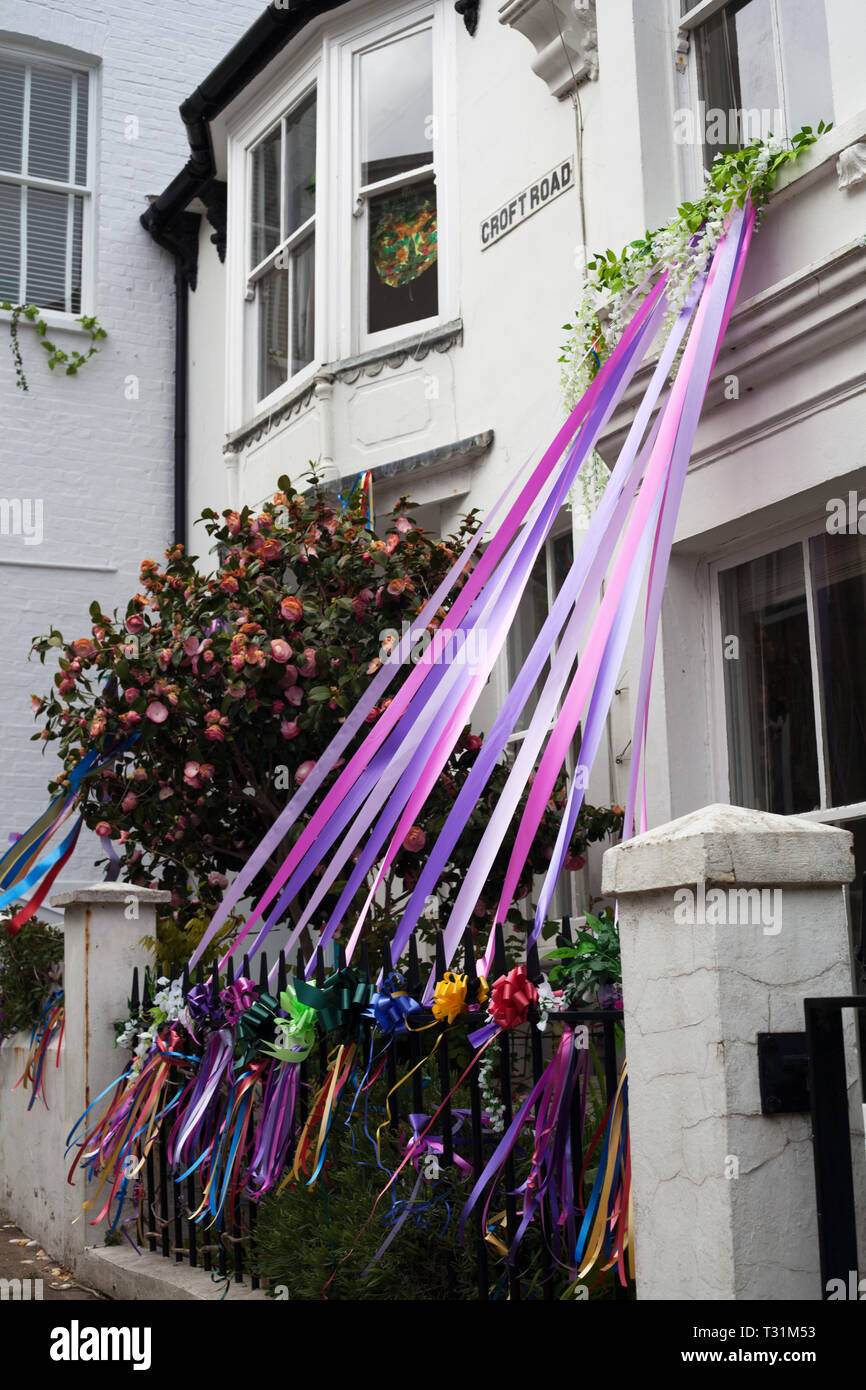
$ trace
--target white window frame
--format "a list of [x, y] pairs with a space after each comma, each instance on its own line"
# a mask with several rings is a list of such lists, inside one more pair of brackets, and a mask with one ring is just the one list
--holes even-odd
[[[676, 74], [675, 85], [678, 105], [697, 113], [700, 94], [698, 67], [698, 32], [704, 23], [725, 8], [732, 0], [702, 0], [691, 7], [685, 15], [680, 16], [680, 0], [670, 0], [674, 19], [674, 31], [689, 38], [689, 51], [684, 73]], [[770, 0], [772, 18], [775, 67], [782, 127], [773, 134], [782, 139], [788, 138], [787, 93], [783, 63], [779, 11], [780, 0]], [[680, 171], [684, 194], [695, 197], [704, 190], [704, 146], [701, 140], [690, 147], [686, 145], [678, 147], [682, 150]]]
[[[387, 347], [459, 317], [458, 232], [454, 191], [456, 183], [456, 36], [459, 19], [448, 0], [431, 0], [421, 5], [416, 2], [393, 8], [385, 23], [379, 6], [367, 5], [350, 16], [341, 10], [322, 18], [304, 44], [292, 47], [290, 62], [275, 63], [275, 72], [227, 121], [228, 228], [226, 330], [226, 434], [230, 434], [273, 412], [289, 397], [304, 393], [325, 364], [335, 364], [369, 350]], [[438, 315], [373, 334], [366, 333], [366, 282], [366, 216], [356, 217], [357, 130], [354, 73], [356, 56], [365, 49], [425, 26], [433, 29], [434, 163], [437, 174]], [[317, 88], [315, 343], [313, 361], [263, 400], [257, 400], [256, 321], [248, 299], [252, 148], [301, 100], [314, 84]]]
[[[7, 42], [0, 43], [0, 55], [26, 65], [25, 88], [25, 108], [22, 139], [26, 140], [28, 133], [28, 115], [27, 104], [31, 70], [34, 66], [45, 69], [64, 68], [87, 73], [88, 118], [85, 186], [23, 174], [18, 175], [0, 170], [0, 182], [82, 197], [81, 302], [79, 313], [39, 307], [42, 318], [50, 328], [84, 332], [79, 317], [94, 315], [96, 311], [95, 238], [95, 211], [97, 156], [98, 83], [101, 69], [98, 63], [81, 54], [62, 54]], [[17, 303], [26, 302], [26, 241], [22, 238], [19, 266], [19, 287]], [[67, 283], [71, 277], [71, 240], [72, 204], [71, 199], [68, 205], [66, 264]], [[0, 320], [9, 321], [12, 315], [7, 311], [0, 311]]]
[[725, 658], [723, 652], [719, 579], [723, 571], [799, 543], [803, 551], [818, 769], [820, 807], [794, 814], [826, 824], [866, 817], [866, 801], [840, 806], [829, 806], [828, 801], [828, 782], [821, 685], [817, 665], [817, 647], [811, 577], [811, 563], [808, 540], [826, 531], [826, 512], [795, 526], [788, 525], [745, 547], [729, 550], [709, 560], [706, 619], [710, 626], [709, 727], [711, 731], [711, 776], [719, 802], [730, 803], [731, 796], [724, 679]]

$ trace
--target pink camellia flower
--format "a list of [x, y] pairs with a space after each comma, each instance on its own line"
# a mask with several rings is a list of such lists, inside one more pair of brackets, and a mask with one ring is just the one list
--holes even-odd
[[241, 651], [231, 655], [230, 660], [230, 664], [234, 672], [239, 672], [244, 668], [246, 661], [245, 652]]
[[168, 717], [168, 710], [166, 706], [159, 701], [152, 701], [147, 707], [145, 712], [148, 719], [155, 724], [162, 724]]
[[139, 614], [132, 614], [126, 620], [125, 626], [128, 632], [135, 634], [140, 632], [144, 629], [145, 623], [143, 617]]
[[285, 707], [285, 701], [276, 698], [272, 703], [272, 713], [276, 716], [280, 715]]
[[191, 760], [185, 764], [184, 771], [184, 782], [192, 787], [197, 788], [201, 785], [199, 778], [200, 770], [200, 765], [197, 761]]
[[303, 616], [303, 606], [299, 598], [294, 595], [289, 595], [282, 599], [280, 607], [282, 616], [285, 620], [293, 623], [301, 620]]
[[299, 765], [295, 772], [295, 780], [299, 785], [304, 782], [313, 770], [316, 764], [315, 760], [308, 760]]
[[131, 710], [119, 716], [118, 721], [121, 726], [125, 729], [133, 727], [141, 722], [141, 716], [137, 711]]
[[368, 588], [363, 588], [352, 600], [352, 606], [353, 614], [358, 621], [362, 621], [366, 613], [367, 606], [374, 596], [372, 590]]
[[31, 708], [34, 713], [38, 713], [42, 710], [44, 702], [43, 699], [35, 695], [31, 695]]
[[282, 552], [282, 546], [280, 541], [275, 537], [270, 537], [261, 544], [259, 551], [259, 558], [264, 562], [272, 561], [278, 559]]
[[137, 687], [128, 687], [124, 693], [124, 698], [127, 704], [133, 704], [139, 697], [141, 692]]
[[172, 653], [172, 648], [165, 648], [160, 650], [157, 659], [157, 663], [161, 671], [165, 671], [171, 663]]
[[94, 658], [97, 654], [97, 649], [93, 641], [89, 639], [78, 639], [72, 642], [72, 649], [76, 656], [83, 660], [89, 660]]
[[240, 533], [241, 527], [240, 515], [235, 511], [229, 511], [225, 516], [226, 526], [231, 536], [236, 536]]
[[194, 635], [190, 635], [184, 643], [183, 649], [186, 655], [191, 656], [197, 655], [200, 649], [200, 643], [198, 638]]
[[216, 888], [225, 889], [228, 885], [228, 880], [227, 876], [219, 872], [214, 871], [208, 874], [208, 881], [210, 885]]
[[138, 799], [134, 792], [128, 792], [123, 798], [121, 802], [121, 809], [125, 812], [130, 812], [134, 810], [137, 805]]
[[225, 741], [225, 736], [222, 730], [219, 726], [214, 725], [205, 730], [205, 736], [209, 741], [221, 742]]
[[277, 663], [284, 664], [288, 662], [292, 654], [292, 650], [289, 644], [285, 641], [281, 639], [275, 639], [270, 641], [270, 649], [272, 657]]
[[396, 533], [391, 533], [386, 537], [385, 544], [385, 552], [390, 555], [396, 549], [400, 542], [400, 536]]
[[237, 593], [239, 588], [237, 579], [233, 576], [230, 575], [223, 578], [220, 584], [220, 588], [225, 592], [230, 593]]
[[403, 841], [403, 848], [408, 851], [414, 853], [420, 852], [424, 847], [426, 843], [426, 835], [422, 828], [417, 825], [413, 825], [409, 829]]
[[482, 736], [470, 734], [466, 734], [464, 741], [464, 746], [469, 751], [477, 751], [482, 747], [483, 741]]
[[58, 683], [58, 690], [61, 695], [67, 694], [74, 690], [75, 686], [74, 679], [69, 676], [63, 676]]
[[299, 685], [294, 685], [284, 690], [285, 700], [294, 707], [298, 707], [302, 704], [304, 697], [303, 689]]
[[173, 795], [173, 788], [170, 784], [164, 783], [160, 788], [158, 795], [158, 800], [163, 801], [169, 798]]
[[306, 678], [315, 676], [315, 658], [316, 654], [315, 649], [306, 646], [303, 653], [305, 661], [303, 666], [299, 667], [299, 675]]
[[296, 665], [289, 663], [286, 667], [280, 681], [281, 688], [285, 689], [297, 683], [299, 673]]
[[568, 871], [575, 872], [581, 869], [585, 866], [586, 861], [583, 856], [569, 853], [564, 860], [564, 868]]
[[388, 583], [387, 588], [387, 593], [393, 597], [400, 597], [405, 591], [407, 587], [407, 580], [401, 576], [397, 576]]
[[398, 532], [405, 534], [413, 529], [413, 524], [405, 517], [399, 517], [395, 523], [395, 527]]
[[293, 720], [282, 720], [280, 726], [280, 731], [283, 738], [289, 740], [297, 737], [300, 732], [297, 722]]
[[265, 654], [259, 647], [251, 646], [246, 649], [245, 656], [246, 664], [253, 666], [258, 665], [263, 665], [266, 660]]
[[99, 836], [103, 838], [107, 838], [111, 837], [113, 833], [112, 827], [107, 821], [100, 821], [94, 828], [94, 832]]
[[133, 780], [140, 781], [148, 781], [148, 773], [143, 767], [136, 767], [132, 774]]
[[373, 724], [381, 713], [380, 709], [374, 706], [365, 717], [365, 722]]

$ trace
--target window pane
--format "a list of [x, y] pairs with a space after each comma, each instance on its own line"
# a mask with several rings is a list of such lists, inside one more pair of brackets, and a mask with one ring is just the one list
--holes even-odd
[[273, 269], [258, 282], [257, 290], [259, 301], [259, 345], [258, 358], [259, 368], [258, 399], [263, 399], [285, 382], [288, 376], [288, 294], [289, 270]]
[[0, 183], [0, 296], [18, 304], [20, 297], [20, 216], [21, 190], [16, 186]]
[[861, 639], [866, 627], [866, 536], [826, 533], [810, 540], [825, 745], [829, 780], [828, 793], [830, 806], [842, 806], [866, 799], [866, 657]]
[[252, 153], [252, 214], [251, 269], [257, 265], [278, 246], [281, 239], [280, 228], [280, 172], [281, 130], [279, 126], [256, 146]]
[[804, 125], [817, 126], [821, 120], [833, 121], [833, 103], [827, 30], [824, 4], [811, 0], [785, 0], [778, 10], [781, 33], [781, 46], [789, 132], [794, 133]]
[[86, 75], [79, 75], [77, 79], [77, 97], [75, 131], [75, 182], [80, 185], [87, 185], [87, 148], [88, 126], [88, 79]]
[[360, 97], [362, 157], [361, 182], [365, 185], [432, 162], [432, 32], [428, 29], [363, 54], [360, 61]]
[[70, 130], [72, 95], [72, 75], [64, 70], [49, 71], [33, 68], [31, 75], [28, 172], [34, 176], [68, 182], [70, 174]]
[[[722, 639], [730, 658], [723, 661], [731, 795], [732, 803], [780, 814], [794, 814], [819, 807], [819, 784], [807, 610], [801, 545], [795, 545], [723, 572], [720, 576]], [[729, 641], [738, 638], [738, 648]]]
[[[706, 106], [706, 162], [708, 167], [717, 153], [732, 150], [758, 136], [766, 137], [769, 133], [780, 134], [782, 122], [776, 71], [776, 48], [770, 0], [741, 0], [711, 18], [699, 30], [699, 75], [700, 95]], [[721, 113], [715, 120], [713, 113]]]
[[75, 314], [81, 314], [82, 237], [84, 200], [80, 197], [73, 197], [73, 239], [71, 265], [71, 296], [70, 311]]
[[14, 172], [22, 173], [22, 137], [23, 115], [24, 67], [4, 62], [0, 64], [0, 168]]
[[292, 376], [314, 359], [314, 238], [310, 237], [297, 251], [292, 258]]
[[381, 194], [369, 200], [368, 328], [371, 333], [435, 316], [438, 311], [437, 225], [435, 182], [431, 180], [394, 194]]
[[286, 119], [286, 217], [285, 236], [289, 236], [315, 213], [316, 131], [316, 95], [314, 93]]
[[68, 195], [30, 188], [27, 192], [27, 278], [25, 298], [39, 306], [63, 311], [67, 308], [65, 291], [68, 202]]

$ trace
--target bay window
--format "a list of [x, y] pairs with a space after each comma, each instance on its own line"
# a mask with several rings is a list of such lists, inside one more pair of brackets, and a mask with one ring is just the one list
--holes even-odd
[[449, 83], [453, 81], [450, 27], [458, 22], [450, 5], [434, 0], [432, 4], [398, 11], [385, 25], [368, 15], [363, 21], [340, 10], [271, 82], [255, 101], [229, 118], [229, 334], [230, 340], [229, 431], [242, 427], [250, 417], [304, 386], [318, 367], [386, 347], [455, 317], [453, 253], [447, 258], [448, 282], [443, 278], [443, 171], [448, 134]]

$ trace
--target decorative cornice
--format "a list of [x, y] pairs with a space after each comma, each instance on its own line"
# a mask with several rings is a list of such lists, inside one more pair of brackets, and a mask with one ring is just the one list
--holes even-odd
[[536, 56], [531, 65], [534, 72], [544, 80], [555, 97], [562, 98], [583, 82], [598, 77], [598, 59], [595, 0], [508, 0], [499, 7], [499, 21], [523, 34], [536, 48]]
[[845, 189], [862, 181], [866, 176], [866, 143], [856, 143], [841, 151], [837, 159], [836, 169], [839, 177], [839, 189]]
[[362, 376], [374, 377], [379, 376], [384, 368], [398, 369], [408, 361], [422, 361], [433, 351], [440, 353], [447, 352], [453, 346], [462, 344], [463, 334], [462, 320], [458, 318], [434, 330], [403, 339], [398, 344], [373, 350], [331, 365], [327, 370], [337, 379], [351, 385]]
[[428, 476], [452, 465], [472, 462], [489, 450], [494, 441], [494, 430], [488, 430], [455, 442], [397, 460], [375, 466], [371, 471], [374, 484], [399, 475], [421, 470]]
[[408, 361], [423, 361], [432, 351], [443, 353], [462, 343], [463, 320], [457, 319], [429, 332], [415, 335], [395, 344], [324, 366], [311, 381], [306, 381], [269, 411], [228, 436], [224, 453], [237, 453], [265, 436], [281, 422], [304, 411], [313, 401], [319, 384], [338, 380], [351, 386], [363, 376], [377, 377], [385, 367], [396, 371]]

